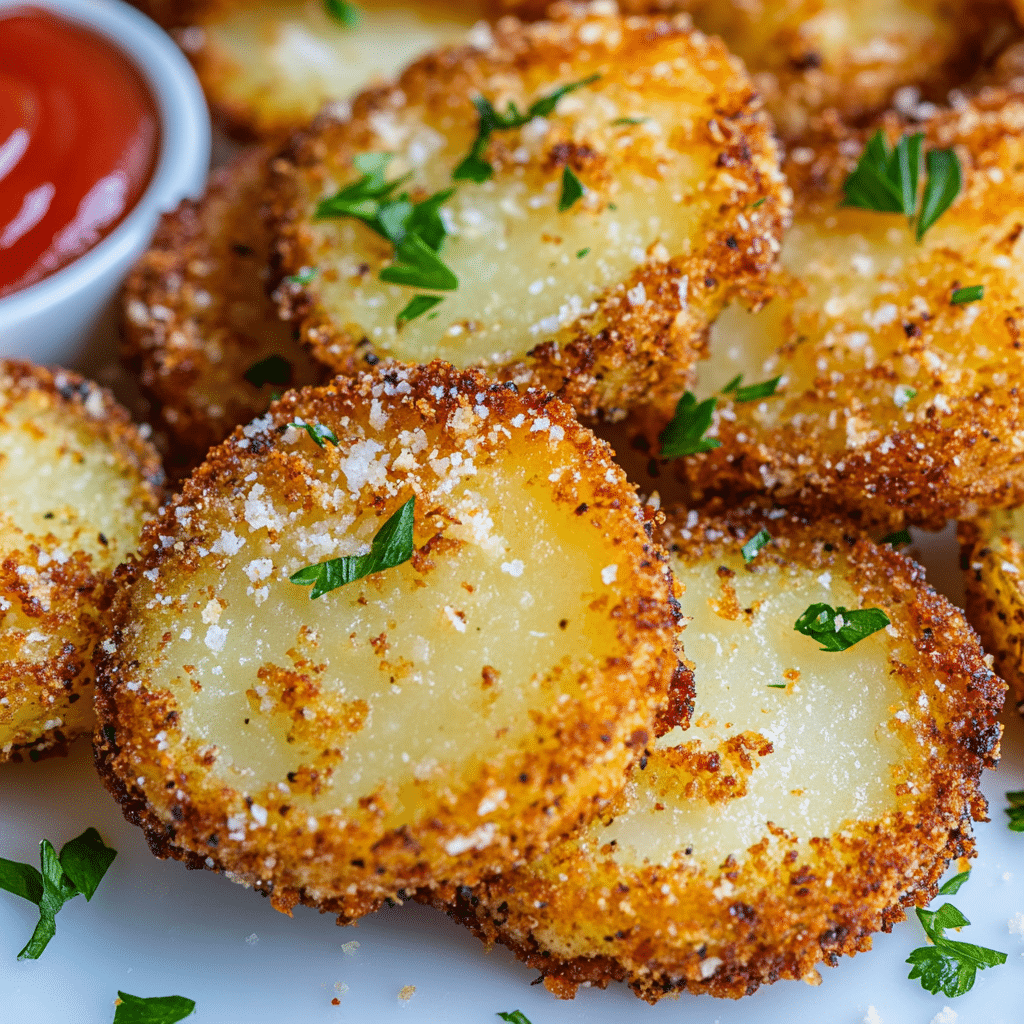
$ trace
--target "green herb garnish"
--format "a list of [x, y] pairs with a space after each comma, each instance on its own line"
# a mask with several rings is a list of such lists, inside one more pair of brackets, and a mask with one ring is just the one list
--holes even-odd
[[[916, 914], [932, 944], [912, 951], [906, 962], [912, 965], [909, 979], [919, 979], [923, 988], [935, 995], [941, 990], [947, 997], [956, 997], [969, 991], [975, 982], [977, 970], [1006, 963], [1006, 954], [981, 946], [945, 938], [945, 929], [967, 927], [971, 922], [956, 908], [947, 902], [934, 912], [916, 907]], [[939, 890], [942, 895], [956, 894], [970, 873], [964, 872], [954, 877]]]
[[451, 291], [458, 288], [458, 278], [440, 258], [439, 251], [448, 233], [439, 209], [454, 193], [454, 189], [442, 190], [417, 203], [412, 203], [408, 191], [395, 196], [397, 189], [409, 179], [408, 175], [388, 182], [384, 175], [393, 155], [385, 153], [357, 154], [352, 163], [363, 175], [333, 196], [318, 202], [315, 219], [347, 217], [359, 220], [394, 245], [394, 262], [380, 271], [379, 278], [384, 282], [437, 291]]
[[[672, 458], [715, 449], [721, 446], [721, 441], [703, 437], [712, 422], [718, 399], [713, 396], [699, 403], [691, 392], [686, 392], [677, 405], [673, 418], [659, 436], [662, 458]], [[743, 387], [741, 373], [727, 383], [722, 390], [723, 394], [731, 394], [735, 402], [749, 402], [775, 395], [781, 376], [753, 385]]]
[[752, 562], [756, 557], [759, 551], [769, 543], [772, 538], [770, 533], [766, 529], [762, 529], [741, 547], [741, 553], [746, 563]]
[[894, 388], [893, 400], [895, 405], [899, 408], [905, 407], [917, 394], [917, 390], [908, 385], [900, 384]]
[[1008, 826], [1011, 831], [1020, 832], [1024, 832], [1024, 791], [1006, 792], [1006, 797], [1009, 803], [1009, 807], [1004, 809], [1009, 818]]
[[748, 210], [755, 210], [761, 207], [767, 200], [768, 196], [764, 196], [749, 205]]
[[531, 1024], [528, 1018], [519, 1010], [515, 1010], [510, 1012], [498, 1012], [497, 1015], [505, 1021], [511, 1024]]
[[292, 378], [293, 371], [291, 363], [286, 359], [278, 355], [272, 355], [255, 363], [246, 370], [243, 375], [245, 380], [257, 387], [261, 387], [266, 384], [272, 384], [281, 386], [289, 384]]
[[650, 118], [644, 117], [620, 117], [611, 122], [611, 126], [636, 126], [644, 123]]
[[767, 684], [767, 688], [775, 688], [786, 689], [788, 684]]
[[479, 115], [477, 134], [469, 153], [453, 171], [452, 180], [483, 183], [493, 176], [493, 166], [483, 157], [494, 131], [504, 131], [523, 127], [536, 117], [545, 117], [552, 113], [561, 97], [571, 92], [591, 84], [599, 79], [600, 75], [595, 74], [585, 79], [563, 86], [533, 102], [524, 114], [513, 101], [509, 101], [504, 113], [497, 111], [489, 100], [482, 96], [475, 97], [473, 101]]
[[974, 285], [955, 289], [952, 293], [950, 300], [951, 304], [958, 305], [963, 305], [981, 300], [984, 295], [984, 285]]
[[313, 424], [302, 422], [294, 421], [286, 424], [286, 428], [293, 428], [297, 430], [304, 430], [320, 449], [325, 447], [324, 442], [326, 440], [336, 447], [340, 444], [336, 435], [330, 428], [317, 424]]
[[367, 576], [399, 565], [411, 559], [413, 553], [414, 497], [400, 507], [385, 523], [373, 538], [370, 551], [363, 555], [347, 556], [305, 567], [291, 576], [290, 581], [299, 585], [314, 585], [309, 598], [314, 600], [342, 586]]
[[915, 228], [918, 241], [948, 208], [959, 193], [963, 181], [958, 159], [952, 150], [929, 150], [925, 156], [927, 177], [923, 190], [918, 190], [924, 137], [922, 133], [901, 137], [895, 147], [890, 149], [885, 133], [880, 129], [868, 142], [856, 167], [844, 184], [844, 200], [842, 205], [881, 212], [902, 213]]
[[717, 400], [713, 397], [698, 403], [696, 397], [687, 390], [678, 402], [673, 418], [659, 436], [661, 455], [665, 458], [674, 458], [712, 450], [721, 446], [721, 442], [714, 438], [708, 438], [704, 436], [711, 425]]
[[360, 25], [362, 17], [361, 13], [355, 5], [344, 0], [325, 0], [324, 6], [327, 13], [334, 21], [348, 28], [355, 28]]
[[105, 846], [96, 829], [90, 828], [79, 836], [65, 844], [58, 856], [51, 843], [45, 839], [40, 842], [41, 873], [30, 865], [0, 858], [0, 887], [36, 905], [39, 909], [39, 921], [29, 941], [17, 956], [19, 960], [38, 959], [56, 932], [55, 917], [65, 903], [80, 894], [90, 901], [117, 852]]
[[969, 880], [970, 874], [970, 870], [956, 874], [939, 888], [939, 895], [953, 895], [957, 894], [962, 886]]
[[723, 394], [732, 394], [734, 401], [741, 403], [754, 401], [775, 395], [779, 383], [781, 379], [781, 375], [757, 384], [742, 387], [742, 373], [731, 380], [722, 390]]
[[443, 296], [427, 295], [416, 295], [398, 315], [396, 319], [396, 326], [400, 327], [405, 323], [410, 322], [432, 309], [443, 301]]
[[903, 529], [889, 534], [882, 538], [878, 543], [881, 544], [888, 544], [894, 547], [909, 544], [913, 541], [908, 529]]
[[589, 247], [587, 247], [577, 251], [576, 256], [577, 259], [580, 259], [586, 256], [591, 251]]
[[573, 206], [584, 194], [584, 186], [570, 167], [566, 166], [563, 171], [559, 204], [559, 212], [564, 212]]
[[823, 645], [820, 650], [828, 652], [841, 652], [890, 624], [890, 620], [882, 610], [876, 608], [852, 610], [841, 607], [835, 608], [823, 603], [814, 603], [795, 622], [794, 630], [811, 637]]
[[285, 280], [285, 285], [307, 285], [315, 278], [317, 271], [315, 266], [305, 266], [297, 273], [289, 274]]
[[194, 1013], [196, 1002], [178, 995], [171, 996], [142, 998], [119, 991], [113, 1024], [175, 1024]]

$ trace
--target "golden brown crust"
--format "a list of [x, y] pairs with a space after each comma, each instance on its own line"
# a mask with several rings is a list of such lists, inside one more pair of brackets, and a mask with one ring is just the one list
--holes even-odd
[[[437, 357], [486, 368], [493, 376], [554, 391], [587, 417], [618, 418], [638, 400], [679, 395], [704, 344], [707, 326], [730, 297], [759, 302], [758, 283], [773, 265], [790, 195], [778, 175], [770, 127], [747, 80], [720, 43], [692, 32], [686, 19], [612, 17], [572, 8], [561, 21], [528, 25], [501, 23], [488, 50], [443, 49], [410, 66], [396, 87], [367, 91], [355, 100], [349, 121], [323, 116], [273, 163], [273, 222], [278, 276], [293, 275], [305, 265], [322, 269], [311, 282], [278, 289], [282, 313], [296, 322], [317, 358], [345, 374], [383, 355], [416, 363]], [[503, 107], [512, 98], [521, 108], [557, 87], [597, 74], [601, 78], [565, 97], [555, 114], [517, 130], [496, 132], [486, 153], [496, 172], [486, 185], [463, 181], [448, 205], [454, 225], [441, 254], [461, 282], [432, 315], [397, 328], [396, 317], [416, 291], [378, 283], [377, 271], [393, 259], [392, 246], [350, 218], [315, 220], [316, 204], [353, 179], [352, 160], [358, 153], [399, 150], [390, 174], [414, 170], [412, 192], [417, 199], [451, 185], [451, 173], [472, 145], [479, 116], [471, 101], [482, 94]], [[566, 211], [556, 211], [559, 175], [569, 167], [588, 192]]]
[[[928, 147], [956, 149], [965, 180], [958, 199], [918, 243], [902, 217], [840, 207], [845, 181], [867, 136], [837, 127], [834, 139], [793, 149], [785, 167], [799, 202], [782, 254], [783, 269], [775, 281], [776, 297], [754, 318], [732, 309], [713, 328], [710, 361], [699, 369], [696, 393], [703, 398], [743, 371], [747, 384], [782, 374], [777, 396], [743, 404], [721, 398], [711, 432], [722, 444], [717, 450], [678, 460], [672, 468], [689, 487], [692, 501], [766, 490], [780, 503], [845, 510], [867, 528], [897, 529], [909, 523], [938, 528], [950, 517], [1019, 503], [1024, 475], [1024, 407], [1017, 383], [1022, 309], [1015, 271], [1021, 225], [1016, 198], [1024, 186], [1024, 100], [1017, 94], [992, 91], [922, 124]], [[982, 301], [953, 304], [954, 290], [979, 283], [985, 289]], [[646, 434], [651, 450], [670, 409], [648, 419]], [[890, 139], [919, 127], [887, 120]]]
[[[671, 791], [677, 783], [691, 778], [689, 799], [706, 802], [736, 799], [723, 791], [721, 776], [743, 752], [721, 750], [698, 765], [690, 755], [677, 765], [665, 755], [686, 752], [693, 743], [655, 751], [633, 771], [629, 795], [608, 817], [660, 799], [629, 831], [593, 825], [537, 861], [473, 888], [421, 897], [446, 909], [488, 943], [501, 942], [542, 975], [548, 989], [569, 999], [580, 984], [624, 980], [649, 1003], [682, 990], [735, 999], [782, 978], [817, 981], [816, 966], [870, 948], [870, 934], [903, 919], [905, 906], [927, 904], [949, 859], [973, 855], [971, 818], [984, 820], [986, 805], [977, 785], [983, 768], [994, 766], [999, 750], [999, 714], [1005, 686], [992, 672], [976, 637], [959, 612], [925, 584], [923, 569], [884, 546], [878, 549], [841, 520], [811, 523], [763, 508], [698, 521], [684, 513], [670, 516], [662, 539], [672, 545], [674, 566], [688, 587], [683, 612], [692, 606], [695, 570], [727, 560], [734, 565], [738, 546], [764, 527], [774, 538], [749, 567], [738, 563], [748, 582], [776, 566], [792, 579], [794, 570], [831, 587], [852, 585], [863, 607], [884, 608], [892, 623], [874, 649], [888, 652], [889, 686], [896, 693], [880, 731], [898, 734], [906, 749], [893, 771], [884, 810], [813, 838], [770, 823], [788, 786], [775, 783], [769, 811], [761, 811], [762, 836], [741, 855], [702, 866], [700, 849], [678, 850], [671, 860], [635, 860], [628, 837], [658, 828], [655, 812], [690, 807]], [[771, 771], [771, 743], [744, 743], [748, 764], [731, 785], [738, 795], [745, 791], [744, 773]], [[854, 719], [861, 692], [829, 703], [836, 723]], [[701, 696], [714, 666], [698, 659], [693, 669], [698, 692], [695, 725], [703, 723]], [[841, 675], [865, 656], [855, 648], [832, 656]], [[743, 687], [746, 679], [730, 679], [729, 687]], [[807, 784], [794, 774], [788, 785]]]
[[[21, 362], [0, 360], [0, 749], [0, 762], [64, 751], [68, 742], [92, 728], [93, 650], [108, 622], [110, 580], [115, 566], [135, 546], [144, 516], [156, 510], [161, 491], [162, 475], [157, 454], [108, 393], [69, 371], [52, 371]], [[97, 517], [95, 503], [109, 497], [115, 509]]]
[[985, 649], [993, 655], [995, 669], [1011, 686], [1019, 711], [1024, 715], [1024, 549], [1022, 545], [1021, 513], [1019, 509], [993, 512], [958, 522], [957, 531], [961, 549], [961, 565], [965, 575], [965, 615], [980, 635]]
[[[606, 449], [550, 394], [526, 392], [438, 364], [416, 369], [393, 368], [289, 395], [214, 451], [143, 539], [140, 556], [120, 570], [110, 651], [101, 661], [96, 763], [129, 819], [140, 823], [157, 854], [205, 864], [272, 895], [279, 910], [303, 902], [354, 919], [407, 888], [470, 879], [534, 854], [596, 809], [622, 786], [625, 766], [639, 756], [678, 663], [673, 644], [677, 611], [665, 559], [649, 540], [641, 507]], [[460, 553], [484, 549], [512, 509], [466, 510], [500, 477], [510, 483], [520, 472], [523, 497], [548, 495], [556, 510], [538, 544], [560, 563], [585, 558], [598, 590], [578, 579], [580, 619], [563, 617], [547, 641], [524, 620], [514, 655], [500, 623], [507, 604], [473, 606], [467, 594], [510, 586], [529, 569], [521, 535], [509, 538], [524, 554], [493, 570], [495, 579], [459, 576], [451, 584], [463, 604], [434, 590]], [[413, 562], [313, 602], [287, 579], [297, 559], [330, 530], [344, 531], [353, 511], [377, 523], [411, 487], [419, 494]], [[414, 759], [358, 800], [340, 797], [338, 787], [357, 786], [394, 741], [386, 723], [406, 699], [426, 701], [422, 644], [438, 645], [438, 708], [474, 665], [449, 662], [460, 643], [488, 642], [488, 629], [499, 630], [482, 673], [483, 708], [423, 709], [405, 742]], [[397, 602], [394, 622], [368, 642], [385, 675], [378, 691], [363, 695], [354, 652], [366, 646], [357, 637], [384, 601]], [[583, 630], [578, 649], [514, 687], [499, 685], [538, 643], [576, 643], [574, 630]], [[265, 741], [288, 770], [265, 769], [239, 752], [253, 729], [276, 729], [284, 720], [292, 748], [271, 731]], [[520, 701], [520, 694], [541, 694], [496, 734], [488, 716], [494, 700]], [[298, 419], [331, 427], [341, 442], [321, 449], [288, 424]], [[459, 733], [457, 748], [427, 718], [482, 715]], [[293, 648], [276, 656], [274, 634], [291, 615], [303, 621]], [[376, 445], [385, 446], [387, 478], [354, 464]], [[559, 552], [556, 537], [587, 536], [594, 554]], [[439, 620], [405, 642], [405, 614]], [[347, 498], [338, 474], [362, 473], [358, 501]], [[526, 592], [516, 617], [548, 606]], [[429, 742], [433, 767], [418, 768], [415, 748]], [[244, 692], [235, 726], [230, 704], [205, 705]], [[231, 590], [242, 572], [264, 592]], [[322, 518], [321, 502], [338, 503], [332, 517]]]
[[330, 374], [305, 354], [265, 293], [270, 246], [259, 213], [266, 182], [267, 151], [252, 148], [213, 174], [202, 200], [184, 200], [176, 210], [164, 215], [151, 246], [132, 271], [124, 289], [122, 315], [122, 359], [139, 380], [152, 405], [155, 425], [170, 437], [169, 466], [177, 473], [186, 472], [201, 460], [209, 448], [223, 440], [235, 426], [265, 412], [275, 385], [256, 386], [243, 376], [256, 363], [271, 356], [281, 356], [291, 365], [290, 378], [276, 387], [323, 383]]

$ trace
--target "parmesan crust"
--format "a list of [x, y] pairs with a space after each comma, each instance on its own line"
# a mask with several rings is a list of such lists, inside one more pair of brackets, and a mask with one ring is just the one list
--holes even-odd
[[[313, 266], [320, 271], [308, 284], [284, 283], [277, 292], [283, 314], [295, 321], [316, 357], [344, 374], [386, 356], [414, 364], [441, 357], [461, 367], [478, 366], [502, 379], [555, 391], [585, 416], [616, 419], [639, 400], [676, 397], [691, 379], [693, 362], [704, 348], [707, 327], [729, 299], [757, 302], [753, 290], [773, 266], [791, 197], [779, 174], [774, 141], [748, 78], [720, 43], [692, 31], [686, 18], [619, 18], [598, 7], [565, 11], [563, 20], [523, 26], [507, 21], [495, 29], [490, 47], [441, 50], [412, 65], [394, 87], [368, 91], [355, 99], [351, 119], [323, 115], [273, 163], [272, 216], [279, 279]], [[439, 255], [460, 282], [431, 313], [400, 324], [398, 316], [420, 289], [381, 282], [378, 274], [394, 261], [393, 245], [352, 217], [316, 219], [317, 204], [360, 178], [352, 159], [374, 151], [394, 153], [387, 176], [412, 175], [406, 186], [414, 202], [453, 185], [452, 173], [473, 147], [480, 116], [472, 101], [484, 96], [503, 114], [511, 101], [522, 111], [562, 86], [575, 85], [548, 116], [536, 116], [522, 128], [495, 131], [483, 154], [495, 172], [488, 182], [461, 181], [442, 209], [448, 233]], [[566, 171], [583, 183], [583, 197], [560, 211]]]
[[1024, 715], [1024, 508], [996, 511], [957, 523], [961, 549], [961, 562], [965, 575], [966, 616], [980, 635], [986, 650], [992, 654], [996, 670], [1010, 683], [1020, 712]]
[[[886, 532], [911, 523], [938, 529], [950, 517], [1018, 502], [1024, 476], [1024, 402], [1020, 388], [1022, 219], [1018, 199], [1024, 186], [1024, 97], [992, 90], [922, 124], [928, 148], [954, 148], [964, 171], [961, 194], [918, 244], [904, 217], [841, 207], [845, 179], [854, 166], [867, 135], [842, 133], [836, 139], [791, 151], [785, 168], [800, 202], [783, 250], [776, 297], [756, 315], [732, 306], [713, 326], [709, 360], [700, 367], [695, 392], [699, 398], [715, 394], [739, 372], [749, 384], [781, 375], [776, 396], [743, 404], [721, 397], [710, 433], [722, 447], [674, 463], [695, 501], [763, 489], [780, 502], [837, 507]], [[981, 300], [954, 304], [956, 290], [982, 285]], [[890, 140], [916, 128], [889, 118], [886, 123]], [[651, 447], [670, 409], [646, 430]]]
[[[275, 389], [325, 382], [329, 374], [296, 343], [291, 327], [281, 321], [266, 294], [269, 243], [258, 213], [265, 189], [267, 151], [253, 148], [239, 155], [232, 163], [214, 173], [201, 200], [185, 200], [176, 210], [163, 216], [152, 244], [127, 279], [122, 302], [122, 359], [138, 379], [151, 405], [154, 424], [169, 436], [169, 468], [178, 475], [200, 463], [209, 448], [223, 440], [234, 427], [264, 412]], [[256, 386], [244, 377], [255, 364], [277, 355], [289, 365], [282, 381]]]
[[[904, 907], [928, 903], [949, 859], [973, 855], [971, 819], [984, 820], [986, 805], [978, 787], [981, 771], [998, 760], [1003, 683], [991, 672], [977, 638], [959, 611], [927, 586], [921, 568], [886, 547], [877, 548], [844, 521], [809, 523], [780, 511], [751, 509], [711, 519], [681, 512], [669, 516], [662, 539], [671, 546], [673, 568], [686, 585], [681, 607], [689, 620], [683, 638], [698, 690], [692, 726], [666, 731], [633, 771], [624, 797], [593, 823], [537, 861], [472, 889], [450, 890], [450, 912], [488, 942], [502, 942], [542, 975], [549, 990], [568, 999], [580, 984], [623, 980], [648, 1003], [681, 991], [736, 998], [782, 978], [818, 983], [817, 966], [871, 947], [870, 935], [904, 918]], [[892, 624], [840, 653], [822, 653], [816, 641], [793, 630], [795, 618], [815, 602], [884, 610]], [[774, 538], [747, 565], [739, 547], [763, 528]]]
[[[352, 920], [407, 888], [469, 882], [535, 855], [622, 790], [627, 766], [641, 754], [679, 661], [673, 646], [678, 612], [666, 559], [649, 539], [642, 508], [607, 448], [576, 423], [568, 407], [542, 392], [525, 392], [438, 364], [416, 369], [395, 368], [288, 395], [216, 449], [144, 537], [140, 557], [120, 571], [110, 652], [102, 658], [97, 757], [101, 772], [130, 820], [142, 823], [154, 853], [209, 867], [271, 895], [278, 910], [304, 902]], [[307, 565], [366, 552], [381, 525], [415, 495], [414, 558], [314, 599], [288, 578]], [[338, 437], [321, 447], [296, 422], [317, 425]]]
[[68, 742], [93, 728], [93, 649], [108, 624], [109, 588], [114, 567], [136, 546], [144, 519], [157, 509], [162, 479], [158, 456], [105, 391], [67, 370], [49, 371], [26, 363], [0, 360], [0, 762], [64, 751]]

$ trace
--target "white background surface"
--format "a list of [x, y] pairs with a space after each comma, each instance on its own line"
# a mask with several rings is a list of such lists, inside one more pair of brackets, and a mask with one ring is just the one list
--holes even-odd
[[[649, 1008], [620, 984], [603, 991], [582, 989], [574, 1002], [561, 1002], [530, 982], [537, 976], [500, 947], [488, 954], [473, 936], [435, 911], [416, 905], [387, 909], [353, 927], [338, 928], [331, 918], [299, 906], [291, 919], [274, 911], [266, 899], [210, 872], [189, 872], [180, 863], [152, 858], [138, 828], [128, 825], [93, 773], [88, 745], [80, 741], [69, 758], [0, 767], [0, 855], [38, 865], [38, 840], [47, 836], [58, 847], [91, 825], [120, 853], [90, 904], [77, 897], [57, 915], [57, 934], [39, 961], [18, 963], [15, 957], [33, 930], [38, 911], [26, 901], [0, 891], [0, 1021], [33, 1024], [110, 1024], [117, 989], [143, 996], [178, 994], [197, 1000], [196, 1024], [391, 1024], [494, 1024], [497, 1011], [522, 1010], [534, 1024], [662, 1024], [726, 1024], [766, 1020], [788, 1024], [861, 1024], [872, 1005], [884, 1024], [930, 1024], [947, 1005], [957, 1013], [956, 1024], [1019, 1024], [1024, 1016], [1024, 937], [1009, 932], [1008, 921], [1024, 908], [1024, 834], [1011, 833], [1006, 826], [1004, 791], [1024, 788], [1024, 722], [1009, 711], [1002, 767], [984, 780], [993, 820], [977, 827], [979, 855], [969, 882], [952, 901], [973, 923], [959, 938], [1008, 952], [1007, 965], [980, 972], [973, 992], [954, 1000], [929, 994], [907, 978], [906, 955], [925, 940], [915, 918], [876, 938], [874, 950], [822, 970], [823, 984], [815, 989], [799, 982], [780, 982], [736, 1003], [686, 995]], [[961, 597], [955, 547], [949, 531], [924, 540], [920, 550], [932, 580], [955, 601]], [[402, 1002], [397, 993], [411, 984], [416, 994]]]

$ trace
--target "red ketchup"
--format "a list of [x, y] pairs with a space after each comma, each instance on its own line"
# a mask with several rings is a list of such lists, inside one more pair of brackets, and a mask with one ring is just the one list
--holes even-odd
[[139, 200], [153, 174], [159, 146], [159, 121], [154, 101], [141, 75], [123, 54], [99, 35], [33, 7], [16, 7], [0, 12], [0, 299], [43, 279], [88, 250], [114, 229]]

